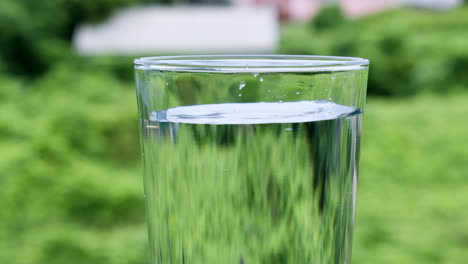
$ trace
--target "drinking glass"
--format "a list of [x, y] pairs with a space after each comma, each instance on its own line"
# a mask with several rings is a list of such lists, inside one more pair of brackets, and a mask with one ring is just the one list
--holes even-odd
[[251, 56], [171, 56], [138, 58], [134, 62], [140, 123], [141, 150], [144, 167], [144, 177], [151, 264], [189, 263], [198, 264], [338, 264], [350, 263], [355, 210], [362, 114], [365, 101], [369, 61], [365, 59], [348, 57], [261, 55]]

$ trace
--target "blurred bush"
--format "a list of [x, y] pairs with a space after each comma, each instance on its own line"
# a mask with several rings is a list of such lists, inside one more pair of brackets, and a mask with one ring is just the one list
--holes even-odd
[[284, 25], [281, 38], [280, 53], [291, 54], [309, 54], [355, 56], [369, 58], [372, 66], [369, 78], [369, 93], [386, 96], [400, 96], [416, 94], [423, 91], [433, 91], [443, 93], [450, 90], [468, 87], [468, 64], [468, 36], [465, 32], [468, 25], [468, 8], [457, 9], [445, 12], [440, 12], [425, 10], [395, 10], [355, 20], [343, 21], [342, 15], [336, 7], [324, 8], [309, 24], [300, 25], [296, 24]]
[[[0, 263], [47, 263], [60, 264], [145, 263], [147, 259], [147, 239], [141, 173], [139, 167], [136, 103], [133, 84], [114, 78], [111, 72], [93, 70], [95, 66], [86, 64], [70, 65], [61, 64], [55, 66], [46, 74], [34, 81], [25, 82], [16, 78], [0, 76], [0, 86], [9, 88], [0, 90], [0, 119], [0, 249]], [[454, 96], [416, 96], [411, 99], [385, 100], [370, 99], [366, 111], [355, 244], [354, 261], [360, 263], [408, 263], [422, 262], [430, 264], [449, 263], [462, 263], [467, 257], [467, 212], [463, 210], [467, 191], [465, 172], [468, 168], [466, 163], [468, 126], [459, 120], [465, 120], [468, 97], [465, 93]]]
[[0, 263], [141, 263], [146, 257], [146, 228], [144, 222], [145, 214], [139, 162], [138, 126], [134, 88], [131, 83], [120, 81], [105, 71], [95, 71], [91, 65], [56, 64], [45, 74], [33, 81], [24, 81], [6, 76], [0, 77], [0, 113], [0, 189], [0, 259]]

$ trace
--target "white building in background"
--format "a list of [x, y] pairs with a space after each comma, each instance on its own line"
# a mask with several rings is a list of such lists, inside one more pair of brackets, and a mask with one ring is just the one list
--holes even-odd
[[285, 20], [306, 21], [318, 13], [322, 6], [331, 4], [340, 5], [345, 15], [351, 17], [357, 17], [375, 13], [398, 7], [404, 6], [440, 10], [444, 10], [454, 8], [460, 6], [463, 2], [463, 0], [230, 0], [233, 4], [242, 6], [251, 5], [274, 5], [278, 7], [281, 19]]
[[357, 17], [379, 12], [404, 5], [421, 8], [428, 8], [442, 10], [453, 8], [463, 3], [461, 0], [336, 0], [332, 1], [316, 0], [231, 0], [233, 4], [229, 6], [181, 6], [177, 7], [147, 6], [123, 9], [119, 11], [106, 21], [100, 24], [80, 26], [75, 33], [73, 43], [78, 52], [85, 54], [143, 54], [186, 53], [270, 53], [275, 52], [279, 37], [279, 18], [285, 20], [306, 21], [312, 18], [324, 5], [332, 3], [339, 4], [347, 17]]
[[463, 4], [463, 0], [401, 0], [402, 4], [413, 7], [432, 9], [441, 10], [451, 9], [459, 6]]
[[463, 4], [463, 0], [341, 0], [340, 2], [344, 13], [350, 17], [355, 17], [364, 16], [369, 14], [376, 13], [386, 10], [403, 6], [437, 10], [445, 10], [455, 8]]
[[264, 5], [276, 6], [278, 10], [280, 20], [304, 21], [308, 20], [316, 14], [320, 9], [321, 3], [324, 0], [231, 0], [231, 3], [238, 6], [266, 6]]
[[340, 3], [344, 14], [349, 17], [358, 17], [376, 13], [391, 9], [399, 6], [401, 0], [341, 0]]
[[150, 6], [122, 9], [116, 13], [106, 21], [100, 24], [80, 26], [75, 33], [73, 43], [78, 52], [85, 54], [150, 54], [173, 53], [271, 53], [275, 51], [278, 41], [279, 23], [277, 17], [277, 11], [275, 6], [261, 6], [233, 7], [226, 6], [212, 7], [195, 6], [175, 7]]

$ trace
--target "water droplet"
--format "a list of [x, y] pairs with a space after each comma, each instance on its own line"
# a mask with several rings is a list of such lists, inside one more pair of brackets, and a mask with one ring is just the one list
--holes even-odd
[[296, 95], [299, 95], [301, 93], [298, 91], [297, 90]]
[[241, 81], [239, 86], [239, 90], [242, 90], [246, 85], [245, 81]]
[[152, 112], [149, 119], [151, 120], [149, 121], [156, 121], [157, 119], [157, 112]]
[[261, 76], [259, 80], [261, 81], [259, 82], [261, 82], [265, 81], [264, 80], [263, 76], [262, 78]]
[[256, 77], [260, 74], [258, 73], [254, 73], [253, 76]]

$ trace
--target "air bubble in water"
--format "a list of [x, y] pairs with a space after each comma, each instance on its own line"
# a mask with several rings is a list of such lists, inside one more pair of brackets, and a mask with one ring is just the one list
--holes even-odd
[[254, 77], [258, 77], [259, 73], [254, 73], [253, 75]]
[[246, 85], [245, 81], [241, 81], [239, 86], [239, 90], [242, 90]]
[[261, 82], [265, 81], [264, 80], [263, 76], [262, 78], [261, 76], [259, 80], [261, 81], [259, 82]]
[[299, 95], [301, 93], [298, 91], [297, 90], [296, 95]]
[[238, 94], [239, 97], [243, 96], [241, 95], [243, 94]]

